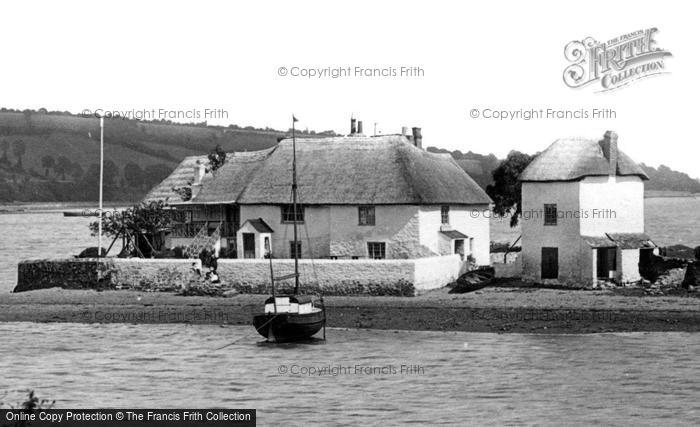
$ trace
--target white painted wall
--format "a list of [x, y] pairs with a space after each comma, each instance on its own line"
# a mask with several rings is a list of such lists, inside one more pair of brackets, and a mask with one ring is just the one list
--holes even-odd
[[623, 249], [619, 251], [618, 266], [618, 280], [623, 283], [628, 283], [641, 280], [641, 276], [639, 273], [639, 269], [640, 249]]
[[605, 176], [601, 177], [585, 177], [579, 184], [580, 188], [579, 192], [580, 206], [584, 214], [581, 219], [580, 231], [581, 235], [601, 236], [605, 233], [644, 233], [644, 182], [638, 177]]
[[[305, 206], [305, 224], [298, 224], [298, 238], [302, 243], [302, 258], [325, 258], [329, 256], [330, 214], [330, 206]], [[293, 223], [283, 223], [281, 216], [281, 207], [277, 205], [240, 205], [240, 220], [242, 225], [248, 219], [262, 218], [272, 229], [272, 244], [273, 256], [277, 258], [290, 258], [290, 243], [293, 239]]]
[[421, 245], [419, 238], [419, 207], [414, 205], [375, 205], [375, 226], [359, 226], [358, 206], [346, 206], [332, 205], [330, 209], [330, 254], [341, 258], [357, 256], [361, 258], [368, 257], [367, 242], [386, 242], [386, 259], [405, 259], [436, 254]]
[[417, 290], [426, 290], [440, 288], [456, 280], [460, 275], [466, 271], [466, 263], [462, 261], [459, 255], [449, 255], [445, 256], [441, 256], [415, 259], [414, 276], [414, 285]]
[[[557, 247], [559, 251], [559, 282], [579, 281], [590, 274], [580, 263], [581, 248], [580, 229], [580, 221], [576, 214], [579, 210], [579, 187], [578, 182], [523, 182], [522, 187], [522, 207], [523, 215], [521, 219], [522, 243], [523, 278], [532, 281], [541, 281], [541, 253], [542, 247]], [[556, 226], [544, 226], [544, 205], [555, 203], [560, 214]]]
[[[413, 284], [416, 291], [423, 291], [442, 287], [455, 280], [464, 270], [464, 264], [457, 255], [451, 255], [405, 260], [315, 260], [303, 259], [299, 260], [301, 283], [318, 284], [322, 288], [341, 290], [345, 284], [352, 287], [358, 284], [366, 286], [381, 284], [389, 286], [403, 282]], [[154, 288], [168, 289], [186, 284], [193, 278], [191, 260], [173, 259], [110, 258], [105, 264], [110, 272], [110, 280], [119, 289], [136, 288], [141, 282], [151, 282]], [[269, 260], [261, 259], [219, 259], [218, 270], [223, 288], [232, 283], [240, 283], [256, 286], [268, 292], [270, 281], [270, 267]], [[277, 277], [294, 272], [294, 261], [289, 259], [274, 259], [273, 264], [274, 273]], [[36, 260], [36, 269], [57, 268], [45, 260]], [[93, 259], [69, 259], [70, 265], [85, 263], [94, 263]], [[20, 274], [19, 288], [31, 289], [35, 283], [24, 283]], [[64, 264], [67, 260], [56, 260], [56, 264]], [[22, 264], [32, 263], [28, 261]]]
[[[489, 214], [483, 212], [489, 212], [489, 204], [478, 205], [461, 206], [451, 205], [450, 210], [449, 224], [452, 229], [460, 232], [474, 239], [472, 254], [477, 265], [490, 265], [490, 231]], [[419, 214], [420, 232], [420, 243], [434, 254], [447, 255], [453, 253], [453, 249], [439, 232], [441, 228], [441, 205], [435, 206], [421, 206]], [[469, 255], [469, 239], [465, 239], [465, 254]]]
[[[523, 205], [522, 234], [523, 278], [532, 281], [541, 281], [541, 247], [559, 247], [559, 283], [591, 284], [596, 278], [596, 252], [579, 236], [603, 236], [607, 233], [644, 233], [644, 183], [639, 177], [603, 177], [587, 177], [580, 181], [568, 182], [525, 182], [522, 186], [522, 201]], [[638, 264], [639, 250], [618, 251], [618, 267], [617, 280], [625, 282], [639, 280]], [[556, 203], [560, 215], [556, 226], [544, 226], [544, 204]]]
[[[440, 246], [441, 235], [439, 232], [441, 227], [440, 206], [392, 205], [375, 205], [375, 225], [359, 225], [358, 205], [333, 205], [331, 206], [306, 206], [305, 211], [305, 224], [299, 224], [299, 238], [302, 243], [302, 254], [304, 258], [326, 258], [333, 255], [342, 258], [358, 257], [363, 258], [368, 257], [367, 242], [386, 242], [386, 259], [406, 259], [453, 254], [450, 244]], [[490, 236], [488, 215], [483, 215], [483, 211], [489, 209], [489, 205], [451, 206], [450, 221], [452, 228], [461, 232], [474, 239], [473, 254], [478, 265], [489, 265]], [[241, 223], [249, 219], [261, 218], [270, 225], [274, 231], [272, 235], [273, 251], [277, 257], [289, 257], [289, 243], [293, 238], [292, 224], [282, 223], [280, 206], [255, 205], [257, 206], [241, 206]], [[467, 254], [469, 249], [469, 239], [464, 243]], [[307, 240], [307, 232], [311, 242], [311, 249]]]

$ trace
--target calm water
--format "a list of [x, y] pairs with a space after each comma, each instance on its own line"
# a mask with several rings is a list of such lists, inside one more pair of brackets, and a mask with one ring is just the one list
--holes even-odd
[[[60, 211], [50, 213], [34, 213], [0, 214], [0, 292], [10, 291], [16, 284], [17, 263], [20, 259], [75, 255], [88, 246], [96, 246], [96, 239], [90, 236], [88, 225], [95, 219], [80, 217], [63, 217]], [[656, 243], [664, 246], [679, 243], [694, 247], [700, 244], [700, 198], [655, 198], [645, 200], [646, 229]], [[491, 239], [498, 241], [513, 241], [520, 233], [519, 227], [511, 230], [506, 221], [491, 220]], [[115, 253], [120, 249], [117, 244], [111, 253]], [[106, 239], [104, 244], [108, 245], [111, 240]]]
[[[667, 246], [677, 244], [682, 244], [692, 247], [700, 245], [700, 198], [679, 198], [653, 198], [645, 199], [645, 229], [655, 243], [661, 246]], [[510, 228], [509, 223], [510, 218], [502, 219], [492, 218], [491, 223], [491, 240], [513, 242], [520, 234], [520, 227]]]
[[[257, 408], [261, 424], [297, 424], [341, 422], [348, 424], [444, 423], [553, 424], [700, 424], [700, 334], [670, 333], [641, 333], [541, 336], [543, 335], [330, 330], [327, 344], [265, 345], [257, 343], [259, 338], [247, 327], [164, 325], [107, 325], [0, 323], [0, 390], [7, 390], [4, 402], [19, 402], [25, 389], [35, 389], [40, 396], [57, 400], [57, 407], [234, 407]], [[280, 365], [287, 369], [330, 366], [353, 367], [334, 375], [300, 375], [280, 374]], [[414, 373], [400, 374], [400, 365], [415, 365]], [[355, 373], [355, 364], [374, 373]], [[239, 343], [219, 349], [237, 339]]]

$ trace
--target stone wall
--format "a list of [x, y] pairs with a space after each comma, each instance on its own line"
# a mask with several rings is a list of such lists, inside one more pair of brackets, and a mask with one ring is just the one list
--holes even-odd
[[[18, 266], [18, 282], [14, 292], [57, 287], [69, 289], [124, 289], [144, 291], [176, 291], [198, 279], [192, 269], [192, 260], [176, 259], [132, 259], [106, 258], [98, 263], [96, 259], [29, 260], [20, 262]], [[327, 295], [380, 295], [413, 296], [418, 291], [442, 287], [457, 277], [463, 267], [458, 255], [410, 260], [300, 260], [300, 278], [306, 292], [321, 292]], [[217, 266], [223, 288], [248, 293], [270, 293], [269, 261], [254, 259], [220, 259]], [[294, 266], [293, 260], [277, 259], [273, 261], [274, 274], [278, 277], [292, 273]], [[277, 285], [281, 292], [293, 289], [293, 280], [288, 280]]]
[[494, 269], [494, 277], [499, 278], [517, 278], [522, 277], [522, 258], [519, 256], [521, 252], [513, 252], [507, 254], [507, 263], [503, 263], [503, 253], [499, 253], [500, 257], [500, 262], [493, 262], [492, 265]]

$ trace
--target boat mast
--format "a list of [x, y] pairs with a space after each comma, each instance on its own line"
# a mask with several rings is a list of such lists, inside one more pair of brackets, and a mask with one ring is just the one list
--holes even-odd
[[276, 292], [275, 287], [275, 281], [273, 268], [272, 259], [271, 243], [268, 241], [266, 241], [265, 249], [267, 253], [269, 260], [270, 275], [271, 279], [272, 292], [274, 312], [276, 315], [277, 313]]
[[292, 133], [293, 141], [292, 184], [293, 217], [294, 219], [293, 224], [294, 246], [294, 268], [295, 280], [294, 295], [298, 294], [299, 290], [298, 249], [299, 247], [298, 243], [297, 228], [297, 223], [298, 219], [297, 210], [297, 182], [296, 159], [295, 123], [297, 120], [293, 114]]

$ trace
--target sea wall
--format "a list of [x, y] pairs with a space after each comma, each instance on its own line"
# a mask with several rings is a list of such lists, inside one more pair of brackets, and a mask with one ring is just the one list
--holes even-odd
[[[13, 292], [59, 287], [67, 289], [119, 289], [145, 291], [177, 291], [190, 284], [199, 280], [192, 268], [192, 260], [170, 259], [107, 258], [100, 261], [93, 259], [26, 260], [18, 264], [18, 283]], [[383, 295], [412, 296], [421, 291], [442, 287], [456, 278], [463, 269], [463, 264], [457, 255], [407, 260], [299, 260], [300, 279], [306, 292], [320, 292], [327, 295]], [[217, 264], [222, 288], [248, 293], [268, 293], [270, 289], [270, 260], [259, 259], [220, 259]], [[293, 260], [273, 260], [274, 275], [278, 277], [291, 274], [294, 268]], [[294, 280], [290, 279], [279, 283], [278, 288], [282, 292], [292, 290]]]

